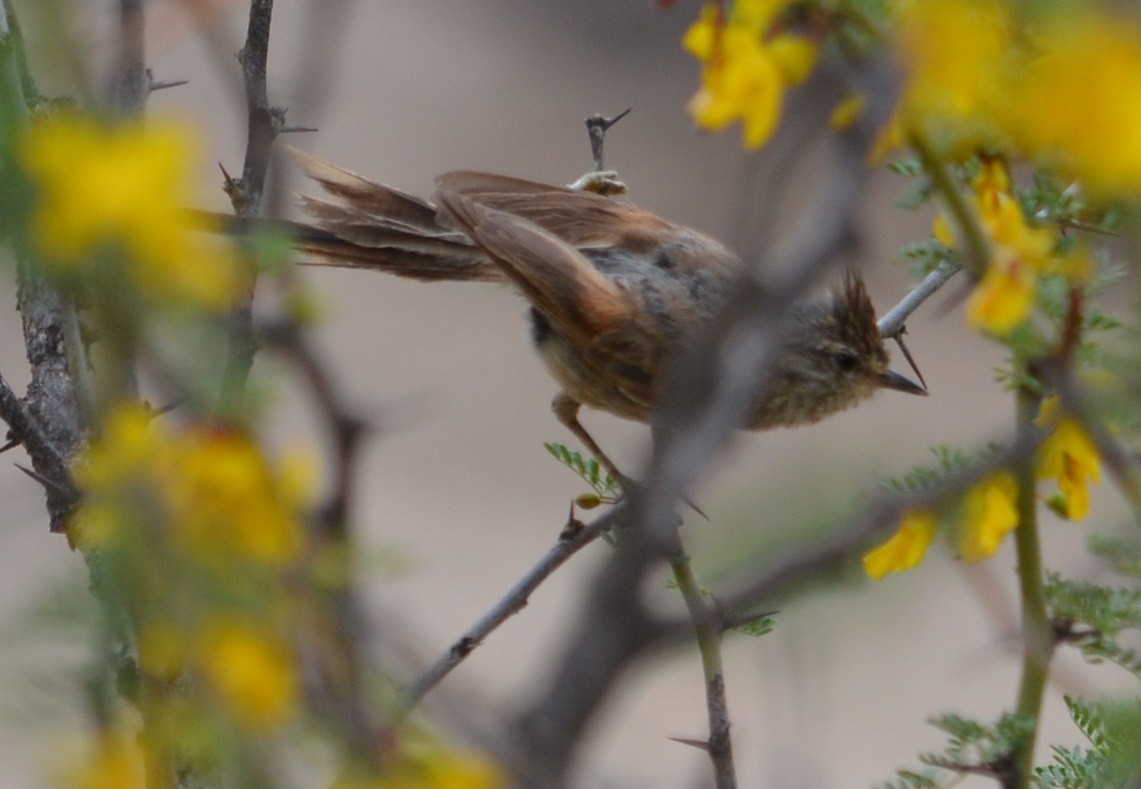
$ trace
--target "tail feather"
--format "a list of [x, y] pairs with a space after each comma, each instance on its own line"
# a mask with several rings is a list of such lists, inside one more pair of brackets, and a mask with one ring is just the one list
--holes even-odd
[[438, 229], [436, 209], [428, 202], [399, 190], [368, 179], [298, 149], [288, 148], [289, 152], [301, 165], [307, 175], [318, 183], [327, 193], [344, 201], [355, 210], [375, 218], [395, 220], [413, 227], [429, 230]]
[[425, 201], [338, 167], [310, 154], [290, 149], [305, 171], [334, 201], [304, 195], [301, 200], [302, 208], [314, 223], [314, 230], [323, 235], [295, 234], [295, 246], [313, 257], [312, 265], [376, 270], [418, 280], [505, 281], [504, 273], [466, 235], [440, 224], [436, 207]]

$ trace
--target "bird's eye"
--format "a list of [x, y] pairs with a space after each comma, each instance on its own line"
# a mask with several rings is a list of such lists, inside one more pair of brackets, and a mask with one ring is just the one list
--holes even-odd
[[834, 361], [839, 369], [846, 372], [854, 369], [857, 365], [858, 361], [858, 357], [856, 353], [850, 350], [843, 350], [838, 352], [834, 356]]

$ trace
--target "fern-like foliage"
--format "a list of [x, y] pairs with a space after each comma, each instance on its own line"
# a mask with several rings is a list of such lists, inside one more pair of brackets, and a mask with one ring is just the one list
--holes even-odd
[[948, 735], [948, 741], [942, 752], [921, 754], [919, 760], [935, 770], [924, 771], [900, 770], [893, 781], [881, 785], [879, 789], [926, 789], [953, 785], [958, 779], [954, 776], [981, 775], [997, 779], [1001, 782], [1009, 777], [1013, 764], [1012, 754], [1033, 734], [1036, 722], [1033, 718], [1005, 713], [993, 726], [953, 713], [945, 713], [928, 722]]
[[1044, 789], [1114, 789], [1137, 786], [1141, 776], [1141, 700], [1117, 701], [1106, 700], [1090, 703], [1067, 696], [1065, 702], [1073, 722], [1088, 742], [1088, 747], [1052, 747], [1053, 762], [1035, 770], [1035, 784]]
[[588, 509], [616, 501], [621, 492], [618, 482], [609, 472], [605, 471], [596, 458], [584, 458], [582, 454], [557, 442], [547, 442], [543, 445], [553, 457], [577, 475], [590, 486], [593, 492], [576, 497], [576, 504], [584, 509]]
[[921, 493], [939, 486], [950, 477], [966, 471], [976, 464], [987, 462], [1001, 450], [1001, 446], [993, 443], [971, 454], [963, 449], [946, 445], [937, 445], [929, 448], [935, 459], [935, 464], [917, 465], [903, 475], [886, 479], [882, 484], [890, 491], [902, 493]]
[[1118, 638], [1124, 630], [1141, 628], [1141, 590], [1134, 588], [1100, 586], [1086, 582], [1066, 580], [1051, 572], [1047, 577], [1045, 591], [1048, 610], [1059, 641], [1075, 645], [1087, 660], [1096, 663], [1108, 660], [1141, 677], [1141, 655], [1119, 643]]

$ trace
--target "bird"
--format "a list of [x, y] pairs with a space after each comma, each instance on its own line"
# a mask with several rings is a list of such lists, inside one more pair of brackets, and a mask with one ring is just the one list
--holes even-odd
[[[292, 244], [314, 265], [377, 271], [422, 281], [476, 281], [508, 284], [527, 301], [531, 341], [559, 389], [551, 404], [556, 418], [619, 480], [627, 480], [579, 421], [580, 407], [585, 406], [646, 424], [652, 421], [670, 363], [715, 322], [747, 268], [741, 258], [717, 240], [612, 196], [626, 190], [611, 172], [593, 173], [569, 187], [474, 171], [452, 171], [437, 177], [434, 196], [428, 201], [364, 177], [315, 156], [294, 149], [293, 154], [322, 195], [300, 197], [306, 221], [286, 223]], [[884, 388], [923, 396], [927, 390], [891, 368], [868, 290], [859, 274], [849, 269], [829, 294], [794, 304], [780, 339], [782, 347], [774, 377], [753, 402], [743, 428], [755, 431], [813, 423], [850, 407]]]

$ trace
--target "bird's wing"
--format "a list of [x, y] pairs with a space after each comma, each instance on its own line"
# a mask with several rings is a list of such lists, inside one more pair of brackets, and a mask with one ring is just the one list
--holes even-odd
[[644, 252], [677, 232], [679, 228], [649, 212], [626, 203], [592, 193], [510, 177], [469, 171], [455, 171], [437, 177], [437, 201], [441, 193], [448, 192], [465, 196], [486, 206], [526, 219], [578, 249], [595, 249], [620, 246], [634, 253]]

